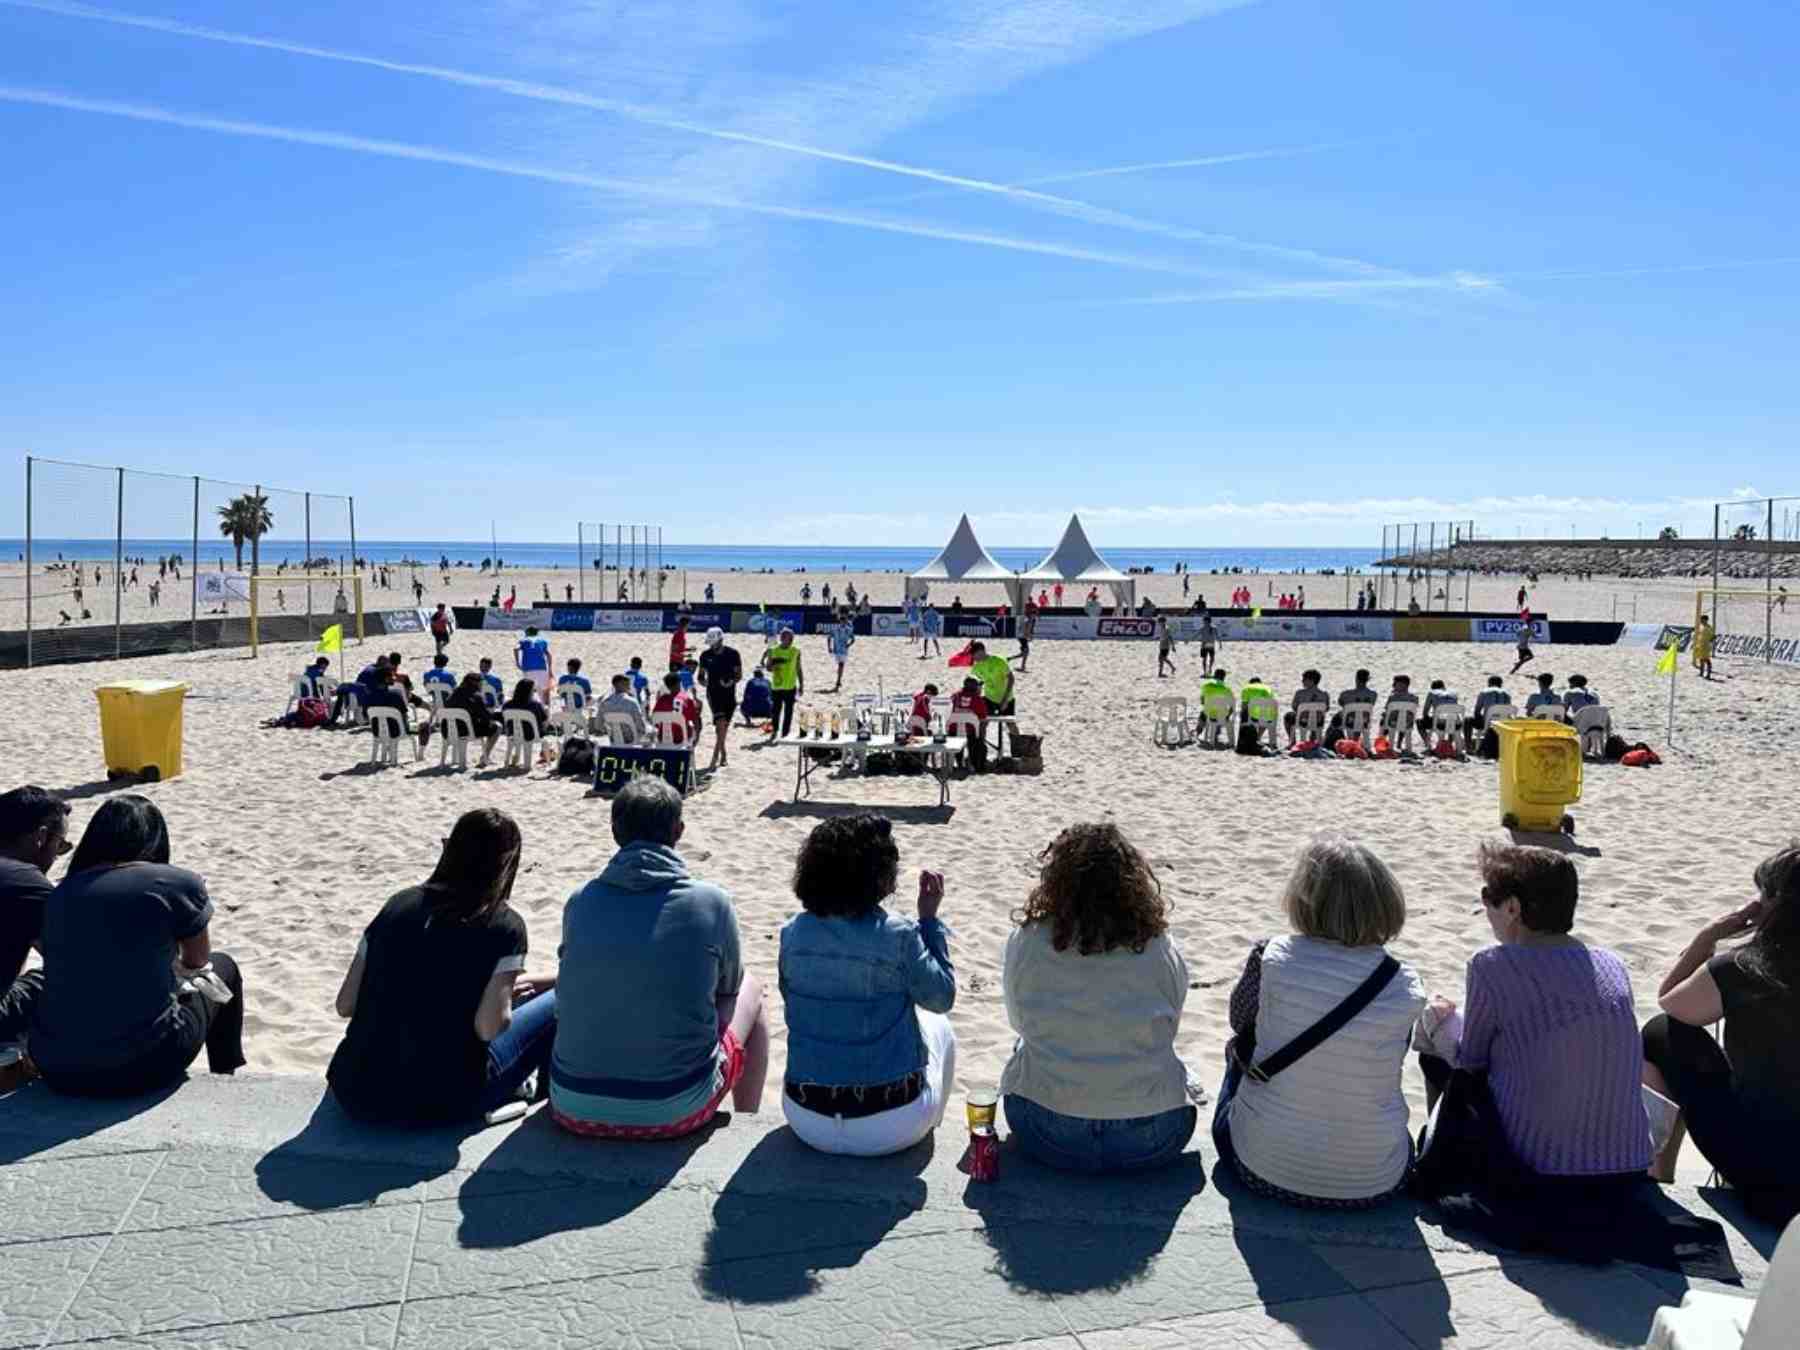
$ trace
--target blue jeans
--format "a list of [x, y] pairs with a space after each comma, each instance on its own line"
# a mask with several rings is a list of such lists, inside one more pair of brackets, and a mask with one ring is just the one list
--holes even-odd
[[1068, 1171], [1095, 1173], [1147, 1170], [1168, 1165], [1180, 1155], [1191, 1138], [1197, 1123], [1197, 1110], [1191, 1105], [1144, 1117], [1107, 1120], [1076, 1117], [1060, 1114], [1018, 1095], [1008, 1094], [1003, 1101], [1012, 1138], [1027, 1155], [1047, 1166]]
[[514, 1008], [509, 1027], [488, 1044], [487, 1086], [479, 1109], [485, 1114], [516, 1098], [527, 1077], [534, 1072], [546, 1072], [550, 1058], [556, 1029], [556, 995], [551, 989]]
[[1235, 1169], [1238, 1165], [1237, 1156], [1230, 1135], [1229, 1110], [1243, 1077], [1242, 1069], [1228, 1047], [1225, 1058], [1226, 1064], [1225, 1073], [1218, 1094], [1212, 1126], [1212, 1139], [1220, 1159]]

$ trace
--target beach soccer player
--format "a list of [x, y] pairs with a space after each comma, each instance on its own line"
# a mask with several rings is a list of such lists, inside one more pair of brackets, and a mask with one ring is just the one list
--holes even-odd
[[520, 640], [515, 649], [515, 661], [517, 669], [537, 687], [540, 698], [547, 698], [551, 689], [551, 655], [548, 641], [540, 637], [537, 626], [528, 626], [524, 638]]
[[826, 634], [828, 649], [836, 665], [836, 682], [830, 692], [836, 693], [841, 689], [849, 651], [855, 640], [853, 623], [846, 612], [842, 612], [838, 621], [827, 628]]
[[1694, 632], [1692, 642], [1692, 662], [1703, 677], [1710, 680], [1713, 676], [1713, 654], [1716, 638], [1715, 630], [1708, 615], [1703, 614]]
[[920, 660], [926, 660], [933, 652], [941, 656], [941, 638], [943, 630], [943, 617], [935, 606], [927, 602], [924, 607], [921, 616], [921, 629], [922, 635]]
[[454, 631], [454, 622], [445, 604], [439, 603], [430, 621], [430, 630], [437, 654], [443, 654], [447, 649], [451, 636]]
[[676, 627], [671, 637], [668, 662], [668, 670], [679, 673], [687, 656], [688, 646], [688, 630], [689, 620], [686, 614], [677, 616]]
[[698, 663], [698, 677], [705, 690], [707, 704], [715, 729], [715, 743], [710, 769], [722, 767], [728, 762], [727, 733], [738, 702], [738, 685], [743, 675], [743, 661], [737, 650], [725, 642], [723, 630], [716, 626], [708, 629], [704, 640], [705, 646]]
[[776, 643], [764, 652], [763, 664], [769, 675], [772, 703], [770, 741], [790, 734], [796, 700], [804, 693], [804, 680], [801, 654], [794, 641], [794, 633], [792, 627], [782, 626], [779, 630]]
[[1516, 649], [1518, 658], [1510, 673], [1516, 674], [1523, 666], [1535, 658], [1530, 643], [1533, 626], [1531, 612], [1528, 608], [1522, 610], [1517, 635]]
[[1176, 673], [1177, 668], [1173, 658], [1174, 638], [1166, 618], [1157, 618], [1156, 627], [1158, 646], [1158, 678], [1162, 678], [1166, 675]]

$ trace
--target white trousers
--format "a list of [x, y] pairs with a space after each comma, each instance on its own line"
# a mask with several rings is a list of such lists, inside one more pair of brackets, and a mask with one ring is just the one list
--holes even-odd
[[888, 1155], [910, 1148], [935, 1130], [943, 1118], [955, 1076], [956, 1039], [946, 1015], [914, 1008], [927, 1053], [924, 1088], [916, 1100], [874, 1115], [853, 1119], [824, 1115], [801, 1106], [783, 1093], [782, 1101], [785, 1118], [797, 1137], [812, 1148], [831, 1154], [867, 1157]]

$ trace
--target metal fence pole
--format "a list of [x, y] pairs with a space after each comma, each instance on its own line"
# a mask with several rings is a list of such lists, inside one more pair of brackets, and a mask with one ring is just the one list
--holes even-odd
[[1430, 610], [1433, 598], [1432, 564], [1434, 560], [1436, 544], [1436, 522], [1431, 522], [1429, 526], [1429, 539], [1425, 569], [1427, 593], [1427, 601], [1426, 610]]
[[1765, 663], [1772, 661], [1772, 617], [1774, 601], [1774, 586], [1773, 577], [1775, 561], [1774, 520], [1773, 513], [1774, 501], [1771, 497], [1768, 503], [1765, 545], [1767, 562], [1766, 571], [1765, 632]]
[[25, 614], [26, 640], [26, 665], [29, 670], [33, 663], [33, 616], [32, 593], [33, 539], [32, 504], [33, 459], [27, 455], [25, 462]]
[[305, 535], [305, 552], [302, 571], [307, 576], [306, 589], [308, 612], [308, 635], [312, 634], [314, 628], [312, 595], [310, 577], [313, 554], [310, 515], [310, 491], [304, 493]]
[[1713, 572], [1711, 609], [1716, 631], [1719, 620], [1718, 609], [1718, 593], [1719, 589], [1721, 544], [1720, 537], [1720, 524], [1721, 506], [1716, 503], [1714, 508], [1713, 531]]
[[579, 593], [581, 600], [585, 603], [585, 565], [583, 553], [584, 545], [584, 528], [578, 521], [577, 556], [577, 564], [580, 587]]
[[349, 527], [351, 551], [350, 565], [353, 577], [360, 574], [360, 561], [357, 548], [354, 503], [354, 496], [347, 498], [348, 504]]
[[194, 476], [192, 555], [189, 560], [191, 602], [190, 615], [190, 644], [192, 649], [198, 649], [197, 622], [198, 615], [200, 496], [200, 477]]
[[117, 471], [117, 511], [115, 537], [115, 574], [114, 581], [115, 603], [115, 656], [122, 656], [122, 589], [124, 480], [125, 470], [121, 466]]

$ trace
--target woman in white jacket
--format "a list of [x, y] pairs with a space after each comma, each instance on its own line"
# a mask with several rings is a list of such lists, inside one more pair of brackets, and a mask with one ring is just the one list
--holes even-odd
[[[1343, 838], [1321, 837], [1302, 850], [1282, 900], [1293, 933], [1256, 944], [1230, 1001], [1231, 1044], [1213, 1127], [1215, 1146], [1253, 1191], [1303, 1207], [1352, 1208], [1381, 1203], [1405, 1187], [1413, 1152], [1401, 1077], [1414, 1023], [1426, 1000], [1415, 971], [1389, 958], [1385, 948], [1405, 924], [1405, 896], [1391, 871], [1369, 849]], [[1264, 1077], [1270, 1060], [1361, 991], [1368, 1001], [1317, 1046]]]

